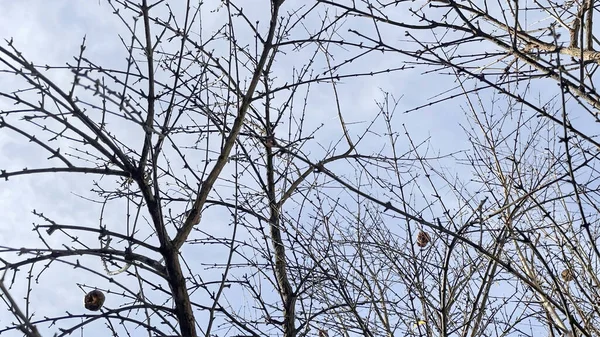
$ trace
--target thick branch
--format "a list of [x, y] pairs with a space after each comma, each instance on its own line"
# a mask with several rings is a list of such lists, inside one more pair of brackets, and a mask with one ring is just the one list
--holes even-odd
[[173, 246], [177, 249], [181, 247], [189, 235], [194, 225], [200, 222], [200, 212], [205, 203], [212, 188], [228, 160], [229, 156], [243, 125], [244, 119], [252, 101], [252, 97], [256, 89], [271, 50], [277, 24], [277, 18], [279, 5], [274, 5], [273, 11], [270, 22], [270, 26], [268, 36], [249, 87], [246, 93], [242, 99], [242, 103], [236, 118], [215, 165], [204, 182], [202, 182], [200, 189], [192, 208], [189, 216], [181, 229], [173, 240]]

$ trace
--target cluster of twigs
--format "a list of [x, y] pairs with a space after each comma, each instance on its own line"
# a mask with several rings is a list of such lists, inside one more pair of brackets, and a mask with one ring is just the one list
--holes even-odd
[[[25, 169], [0, 162], [0, 179], [15, 180], [42, 174], [63, 175], [93, 184], [83, 197], [98, 208], [93, 220], [74, 223], [33, 210], [39, 247], [18, 248], [3, 242], [0, 251], [0, 294], [16, 322], [0, 327], [0, 333], [18, 331], [30, 337], [51, 334], [63, 337], [101, 322], [112, 335], [137, 335], [140, 328], [149, 336], [494, 336], [541, 335], [594, 336], [600, 334], [598, 220], [600, 205], [597, 163], [600, 146], [596, 129], [600, 99], [593, 80], [600, 60], [593, 31], [594, 2], [425, 0], [388, 2], [320, 0], [302, 3], [269, 0], [252, 6], [225, 0], [219, 3], [154, 1], [107, 0], [101, 4], [120, 19], [129, 37], [122, 37], [125, 62], [122, 68], [107, 68], [85, 49], [92, 41], [83, 40], [78, 55], [64, 67], [32, 63], [11, 38], [0, 46], [0, 76], [17, 81], [18, 88], [0, 88], [0, 132], [49, 153], [45, 160], [32, 160]], [[72, 268], [82, 277], [65, 286], [80, 287], [81, 306], [38, 314], [34, 283], [43, 290], [45, 271]], [[419, 114], [444, 121], [440, 124], [460, 123], [462, 146], [433, 150], [427, 132], [404, 125], [404, 117]], [[348, 93], [374, 77], [405, 84], [381, 90], [367, 113]], [[398, 98], [417, 83], [424, 97]], [[71, 76], [67, 85], [56, 78], [67, 73]], [[207, 17], [221, 25], [206, 28]]]

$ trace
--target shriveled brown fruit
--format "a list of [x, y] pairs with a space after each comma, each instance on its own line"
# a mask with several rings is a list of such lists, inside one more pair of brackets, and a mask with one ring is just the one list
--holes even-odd
[[93, 290], [88, 293], [84, 298], [84, 304], [85, 308], [91, 311], [99, 311], [102, 306], [105, 300], [105, 296], [101, 291], [97, 290]]
[[565, 269], [561, 272], [561, 276], [564, 281], [567, 282], [573, 281], [575, 278], [573, 272], [569, 269]]
[[319, 335], [317, 336], [322, 337], [329, 337], [328, 332], [325, 330], [319, 329]]
[[420, 247], [425, 247], [431, 240], [429, 234], [423, 231], [420, 231], [417, 236], [416, 244]]

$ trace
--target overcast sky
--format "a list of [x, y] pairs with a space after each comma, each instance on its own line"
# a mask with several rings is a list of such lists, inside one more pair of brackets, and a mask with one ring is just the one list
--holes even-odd
[[[15, 45], [28, 59], [37, 64], [61, 65], [74, 63], [73, 57], [78, 54], [82, 39], [86, 37], [86, 56], [105, 67], [124, 68], [126, 52], [119, 38], [119, 34], [128, 40], [127, 29], [106, 3], [95, 1], [52, 0], [48, 1], [0, 1], [0, 38], [8, 40], [13, 39]], [[33, 224], [42, 224], [42, 220], [32, 214], [33, 209], [64, 224], [97, 227], [101, 205], [84, 200], [80, 196], [89, 196], [93, 183], [99, 177], [56, 174], [18, 176], [0, 183], [0, 245], [15, 247], [39, 247], [40, 243], [36, 233], [32, 232]], [[433, 95], [453, 86], [451, 77], [440, 77], [436, 75], [419, 75], [421, 69], [386, 75], [345, 80], [339, 86], [344, 117], [348, 123], [360, 123], [350, 128], [358, 133], [379, 112], [375, 101], [383, 98], [381, 89], [402, 98], [398, 111], [407, 110], [428, 102]], [[431, 154], [465, 150], [468, 145], [459, 125], [465, 119], [458, 102], [448, 102], [434, 107], [396, 116], [397, 130], [401, 131], [401, 124], [405, 124], [417, 142], [431, 138]], [[38, 315], [59, 316], [66, 311], [75, 314], [83, 313], [83, 293], [75, 285], [89, 282], [86, 274], [67, 266], [54, 267], [42, 274], [39, 285], [33, 285], [33, 309]], [[49, 154], [15, 133], [0, 128], [0, 169], [14, 170], [22, 168], [46, 167]], [[331, 90], [314, 95], [312, 119], [315, 124], [326, 123], [325, 130], [336, 120]], [[282, 78], [289, 78], [291, 66], [301, 64], [307, 55], [302, 52], [288, 54], [275, 64], [274, 70]], [[205, 1], [203, 35], [210, 36], [214, 28], [223, 24], [224, 12], [211, 13], [208, 9], [217, 7], [209, 1]], [[378, 55], [357, 62], [354, 66], [360, 70], [393, 67], [395, 63], [393, 58]], [[260, 0], [244, 9], [251, 18], [264, 20], [268, 15], [268, 0]], [[22, 270], [14, 290], [15, 298], [23, 303], [26, 270]], [[53, 72], [50, 76], [61, 86], [69, 89], [72, 77], [66, 72]], [[22, 84], [10, 75], [0, 74], [0, 90], [9, 91], [13, 86]], [[120, 223], [124, 214], [122, 210], [103, 216], [106, 223]], [[10, 314], [3, 307], [0, 311], [0, 327], [13, 321]], [[304, 1], [287, 0], [282, 12], [291, 11]], [[175, 13], [181, 12], [184, 1], [169, 1]], [[241, 32], [238, 37], [253, 44], [252, 35]], [[49, 337], [56, 329], [43, 327], [40, 332]], [[318, 134], [324, 144], [329, 142], [327, 131]], [[94, 242], [94, 235], [79, 233], [90, 242]], [[6, 109], [11, 104], [0, 99], [0, 109]], [[376, 151], [384, 144], [369, 143]], [[99, 258], [93, 266], [101, 269]], [[96, 336], [93, 332], [88, 331], [84, 336]], [[126, 138], [128, 130], [120, 129]], [[7, 43], [2, 40], [1, 45], [6, 48]], [[111, 307], [110, 296], [106, 304]], [[167, 12], [163, 5], [159, 10]], [[64, 242], [56, 236], [56, 242]], [[315, 17], [312, 22], [319, 25]], [[266, 20], [261, 27], [267, 27]]]

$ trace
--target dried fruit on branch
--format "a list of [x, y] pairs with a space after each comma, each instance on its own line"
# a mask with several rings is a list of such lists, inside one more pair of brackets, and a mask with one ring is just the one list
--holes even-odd
[[417, 236], [416, 244], [420, 247], [425, 247], [431, 240], [429, 234], [423, 231], [420, 231]]
[[570, 269], [565, 269], [561, 272], [561, 276], [564, 281], [567, 282], [573, 281], [575, 279], [574, 274]]
[[84, 299], [84, 304], [85, 308], [91, 311], [99, 311], [102, 306], [105, 300], [105, 296], [101, 291], [97, 290], [92, 290], [94, 291], [91, 291], [87, 294], [86, 295]]

